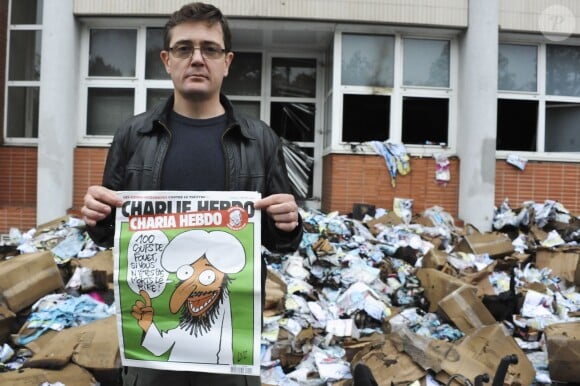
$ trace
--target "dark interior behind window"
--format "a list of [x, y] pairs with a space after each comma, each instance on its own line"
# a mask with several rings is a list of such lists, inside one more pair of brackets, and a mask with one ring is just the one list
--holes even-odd
[[389, 138], [390, 98], [390, 96], [374, 95], [344, 95], [343, 100], [343, 119], [342, 142], [364, 142], [374, 140], [384, 141]]
[[402, 141], [406, 144], [417, 144], [421, 145], [430, 144], [438, 144], [436, 145], [448, 144], [449, 99], [444, 98], [403, 97], [403, 104], [402, 131]]
[[538, 102], [529, 100], [520, 100], [498, 99], [497, 122], [497, 141], [496, 150], [525, 151], [536, 151]]

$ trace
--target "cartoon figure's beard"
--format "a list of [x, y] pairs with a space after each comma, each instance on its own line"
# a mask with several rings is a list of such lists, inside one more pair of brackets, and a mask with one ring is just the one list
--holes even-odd
[[216, 300], [206, 312], [200, 315], [196, 316], [193, 315], [189, 312], [187, 307], [182, 307], [182, 314], [181, 312], [179, 327], [192, 335], [196, 337], [204, 334], [210, 330], [215, 322], [218, 316], [220, 306], [222, 305], [224, 301], [229, 295], [228, 285], [232, 279], [229, 278], [225, 275], [222, 283], [220, 292]]

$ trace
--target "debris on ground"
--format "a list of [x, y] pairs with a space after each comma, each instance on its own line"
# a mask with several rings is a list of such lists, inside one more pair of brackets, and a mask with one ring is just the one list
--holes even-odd
[[[375, 208], [363, 214], [324, 213], [313, 209], [301, 209], [305, 236], [294, 254], [278, 254], [263, 250], [268, 267], [261, 356], [263, 385], [359, 385], [376, 383], [380, 385], [437, 384], [480, 384], [533, 385], [575, 383], [580, 377], [578, 340], [580, 336], [580, 219], [556, 201], [527, 202], [513, 209], [506, 200], [496, 209], [491, 232], [481, 232], [469, 223], [460, 227], [442, 207], [432, 207], [419, 214], [412, 213], [412, 200], [397, 197], [391, 210]], [[91, 241], [81, 220], [69, 215], [25, 232], [13, 228], [0, 242], [0, 383], [19, 384], [17, 380], [32, 377], [54, 385], [72, 379], [86, 379], [85, 384], [120, 385], [120, 366], [117, 337], [114, 333], [113, 259], [111, 251], [99, 248]]]

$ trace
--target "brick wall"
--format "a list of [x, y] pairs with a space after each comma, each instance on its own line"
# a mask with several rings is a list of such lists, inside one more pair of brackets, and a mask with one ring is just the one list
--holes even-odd
[[564, 163], [529, 161], [523, 171], [518, 169], [502, 160], [497, 160], [496, 165], [496, 182], [495, 199], [496, 205], [502, 204], [504, 198], [508, 198], [511, 208], [519, 207], [522, 202], [531, 200], [538, 202], [543, 202], [548, 199], [561, 202], [572, 214], [580, 215], [580, 163]]
[[100, 185], [102, 181], [102, 177], [107, 154], [108, 152], [108, 148], [84, 148], [80, 147], [75, 149], [74, 156], [75, 161], [74, 170], [73, 211], [77, 211], [82, 207], [84, 196], [88, 187], [92, 185]]
[[0, 146], [0, 233], [7, 233], [11, 227], [15, 227], [25, 232], [36, 224], [37, 174], [37, 152], [36, 148], [26, 147], [10, 147]]
[[323, 162], [323, 177], [322, 210], [327, 211], [337, 210], [342, 213], [350, 213], [353, 208], [353, 203], [365, 203], [374, 205], [381, 208], [392, 209], [394, 197], [414, 199], [413, 212], [418, 213], [437, 204], [456, 218], [458, 212], [459, 176], [459, 161], [455, 158], [450, 159], [450, 166], [451, 180], [446, 186], [438, 185], [435, 179], [435, 170], [436, 164], [434, 158], [411, 158], [411, 172], [405, 176], [397, 175], [395, 188], [391, 184], [391, 179], [383, 157], [372, 155], [352, 155], [332, 154], [324, 157]]

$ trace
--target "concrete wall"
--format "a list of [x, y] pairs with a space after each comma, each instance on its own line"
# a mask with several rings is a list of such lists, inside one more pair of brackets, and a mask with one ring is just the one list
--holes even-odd
[[77, 134], [76, 113], [77, 89], [79, 74], [78, 55], [80, 34], [76, 26], [76, 22], [72, 12], [73, 0], [44, 0], [43, 27], [41, 61], [41, 78], [39, 103], [37, 213], [37, 223], [40, 224], [61, 216], [71, 207], [73, 187], [73, 152], [77, 142]]
[[498, 0], [470, 0], [470, 10], [469, 27], [459, 42], [459, 56], [457, 153], [461, 161], [459, 197], [459, 217], [465, 219], [483, 231], [490, 229], [493, 216], [493, 204], [495, 193], [495, 162], [497, 111], [498, 15]]
[[[378, 1], [356, 0], [246, 0], [242, 1], [226, 0], [216, 0], [211, 2], [230, 17], [251, 17], [300, 19], [349, 22], [419, 24], [439, 26], [460, 27], [467, 27], [467, 20], [468, 0], [384, 0]], [[161, 15], [166, 16], [188, 2], [181, 0], [148, 1], [144, 0], [74, 0], [74, 12], [78, 15], [133, 15], [154, 16]]]

